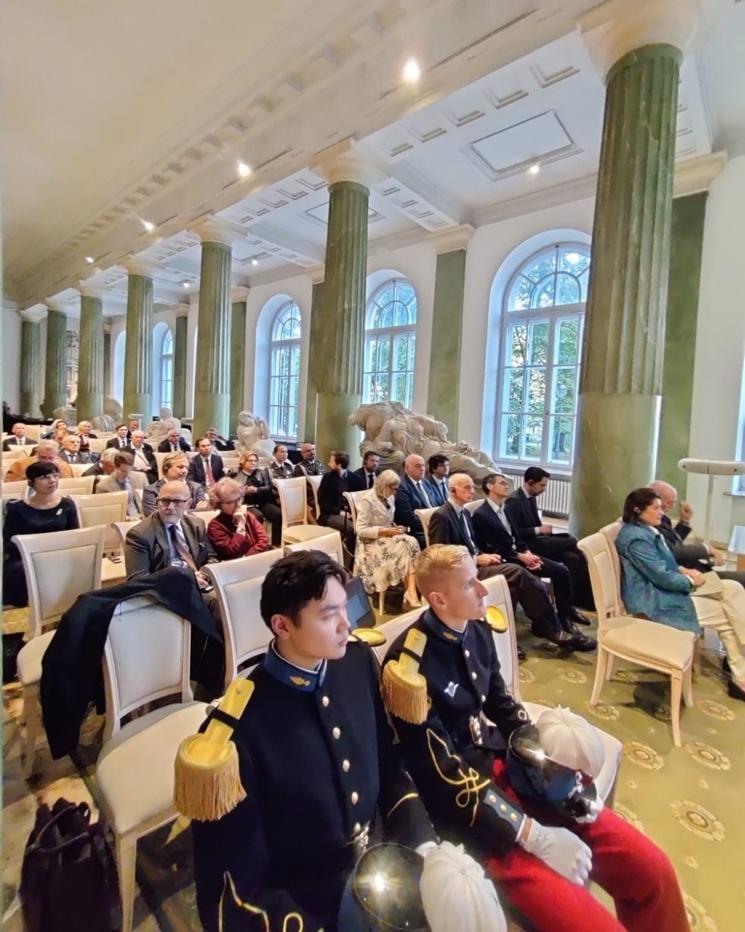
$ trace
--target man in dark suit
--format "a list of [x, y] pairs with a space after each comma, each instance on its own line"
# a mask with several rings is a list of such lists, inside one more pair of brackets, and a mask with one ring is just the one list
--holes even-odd
[[350, 554], [354, 554], [355, 542], [354, 524], [349, 513], [349, 507], [344, 492], [359, 491], [364, 489], [360, 477], [348, 471], [349, 461], [349, 454], [341, 451], [332, 451], [328, 465], [330, 470], [323, 474], [318, 490], [319, 514], [318, 524], [339, 530]]
[[206, 435], [209, 440], [213, 450], [213, 452], [218, 452], [231, 451], [235, 449], [234, 443], [230, 440], [218, 434], [217, 429], [213, 427], [211, 427], [207, 430]]
[[126, 423], [118, 423], [115, 428], [116, 436], [108, 441], [106, 445], [107, 448], [112, 447], [121, 450], [125, 450], [129, 445], [129, 431]]
[[472, 478], [464, 473], [457, 473], [449, 479], [450, 498], [447, 504], [437, 509], [431, 516], [429, 526], [429, 544], [444, 544], [465, 546], [474, 559], [480, 580], [496, 575], [504, 575], [509, 586], [514, 609], [519, 602], [531, 622], [534, 634], [568, 650], [590, 651], [595, 649], [596, 643], [593, 639], [587, 638], [574, 628], [564, 629], [546, 594], [543, 584], [525, 567], [519, 563], [507, 562], [498, 553], [482, 553], [478, 546], [472, 519], [466, 505], [474, 499], [475, 486]]
[[26, 425], [21, 422], [16, 422], [12, 428], [12, 436], [7, 438], [3, 443], [2, 451], [6, 452], [14, 450], [18, 448], [25, 449], [32, 455], [31, 450], [35, 442], [30, 439], [26, 434]]
[[425, 464], [424, 459], [416, 454], [410, 454], [404, 462], [404, 473], [398, 490], [395, 496], [395, 504], [394, 523], [408, 529], [408, 533], [416, 539], [422, 549], [426, 548], [426, 543], [424, 533], [420, 519], [415, 515], [415, 510], [434, 507], [424, 484]]
[[449, 456], [439, 453], [429, 457], [428, 462], [429, 475], [423, 482], [433, 506], [438, 507], [447, 503], [449, 499], [448, 477], [449, 473]]
[[67, 434], [62, 441], [59, 455], [61, 459], [70, 464], [92, 464], [92, 460], [90, 452], [80, 452], [80, 438], [74, 434]]
[[144, 474], [147, 480], [147, 484], [153, 484], [157, 479], [158, 472], [157, 463], [152, 448], [145, 440], [145, 433], [141, 430], [134, 430], [131, 435], [131, 440], [129, 445], [124, 449], [133, 457], [133, 471]]
[[362, 489], [368, 490], [372, 488], [376, 477], [380, 470], [380, 457], [377, 452], [369, 451], [364, 454], [362, 465], [359, 469], [353, 471], [353, 474], [360, 480]]
[[513, 529], [538, 556], [553, 559], [566, 565], [571, 575], [573, 591], [573, 604], [588, 608], [594, 608], [586, 560], [577, 547], [577, 540], [569, 534], [544, 522], [535, 501], [546, 489], [550, 476], [548, 472], [540, 467], [528, 467], [525, 471], [521, 488], [511, 494], [505, 504], [505, 511]]
[[191, 458], [187, 479], [198, 483], [208, 490], [224, 475], [223, 459], [217, 454], [211, 452], [212, 448], [209, 438], [205, 436], [198, 439], [196, 446], [198, 452]]
[[166, 438], [157, 446], [157, 452], [167, 453], [190, 452], [191, 448], [187, 441], [180, 434], [178, 428], [173, 428], [168, 431]]
[[[556, 613], [563, 629], [575, 633], [574, 622], [577, 613], [572, 604], [572, 592], [569, 572], [564, 564], [545, 558], [541, 558], [531, 552], [524, 541], [514, 531], [505, 512], [504, 504], [511, 490], [511, 482], [502, 474], [493, 473], [482, 479], [482, 488], [486, 496], [485, 502], [472, 515], [477, 545], [482, 552], [499, 554], [505, 562], [519, 564], [535, 577], [550, 579], [553, 585], [556, 604]], [[546, 593], [547, 611], [553, 609]]]

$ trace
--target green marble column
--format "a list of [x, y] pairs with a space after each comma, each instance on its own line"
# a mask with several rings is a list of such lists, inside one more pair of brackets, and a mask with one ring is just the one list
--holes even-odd
[[427, 413], [447, 424], [449, 438], [455, 441], [458, 437], [458, 417], [462, 332], [466, 253], [466, 249], [457, 249], [437, 255], [429, 375]]
[[324, 282], [314, 282], [312, 290], [311, 307], [310, 333], [309, 344], [311, 348], [308, 363], [308, 380], [306, 394], [306, 407], [305, 428], [303, 432], [303, 437], [310, 441], [316, 442], [317, 430], [317, 411], [319, 378], [323, 362], [320, 354], [313, 351], [314, 347], [318, 346], [321, 338], [322, 308]]
[[241, 289], [239, 294], [237, 289], [232, 296], [230, 347], [230, 406], [229, 429], [232, 434], [236, 432], [239, 412], [244, 409], [245, 391], [245, 363], [246, 353], [245, 349], [246, 331], [246, 298], [245, 289]]
[[139, 265], [132, 265], [129, 271], [127, 299], [123, 413], [125, 420], [131, 414], [141, 414], [144, 423], [148, 422], [152, 415], [153, 345], [153, 280], [151, 272]]
[[79, 420], [90, 420], [103, 414], [104, 384], [104, 352], [103, 303], [101, 297], [83, 293], [81, 299], [80, 334], [78, 373], [77, 415]]
[[48, 306], [46, 335], [45, 372], [45, 393], [42, 410], [45, 417], [52, 417], [55, 409], [66, 404], [66, 360], [67, 348], [66, 325], [66, 316], [63, 312]]
[[195, 440], [213, 425], [222, 436], [229, 434], [230, 396], [230, 343], [231, 309], [230, 297], [231, 253], [230, 237], [224, 237], [215, 224], [215, 230], [211, 226], [202, 233], [202, 242], [198, 326], [198, 341], [196, 361], [194, 428]]
[[608, 73], [593, 236], [592, 258], [583, 347], [572, 492], [571, 525], [575, 535], [582, 537], [619, 516], [627, 492], [652, 480], [656, 468], [662, 382], [678, 85], [681, 51], [670, 44], [647, 45], [622, 56]]
[[38, 318], [23, 316], [21, 326], [20, 392], [19, 403], [19, 413], [25, 416], [38, 417], [40, 413], [40, 384], [43, 367], [41, 355], [41, 324]]
[[671, 244], [665, 338], [662, 403], [656, 477], [677, 486], [683, 485], [683, 476], [677, 466], [678, 460], [689, 456], [689, 446], [700, 278], [707, 192], [674, 199], [672, 211]]
[[186, 417], [186, 375], [188, 319], [187, 314], [180, 314], [176, 319], [174, 342], [174, 373], [173, 396], [173, 415], [180, 419]]
[[103, 341], [103, 368], [104, 372], [103, 379], [103, 386], [104, 400], [111, 395], [112, 391], [111, 380], [111, 354], [112, 350], [111, 345], [111, 332], [108, 330], [104, 330]]
[[369, 189], [358, 182], [341, 180], [330, 185], [330, 196], [323, 300], [319, 308], [319, 338], [311, 353], [319, 356], [316, 439], [320, 457], [325, 460], [333, 449], [347, 450], [355, 463], [359, 458], [359, 430], [348, 423], [348, 416], [361, 403], [364, 335], [365, 292], [367, 255]]

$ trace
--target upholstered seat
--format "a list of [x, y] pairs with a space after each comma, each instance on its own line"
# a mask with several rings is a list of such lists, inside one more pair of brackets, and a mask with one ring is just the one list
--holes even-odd
[[54, 630], [31, 639], [18, 654], [17, 661], [17, 672], [20, 683], [24, 688], [40, 683], [42, 668], [42, 659], [46, 650], [54, 635]]
[[307, 492], [307, 479], [302, 477], [286, 479], [275, 479], [273, 482], [278, 491], [282, 516], [282, 534], [281, 539], [283, 545], [305, 541], [327, 534], [330, 529], [308, 523]]
[[653, 660], [683, 668], [690, 657], [690, 637], [680, 638], [681, 632], [677, 629], [653, 622], [628, 616], [615, 619], [613, 624], [603, 628], [602, 636], [604, 644], [608, 649], [622, 651], [630, 660], [637, 656], [639, 664], [643, 665], [646, 661]]
[[338, 530], [326, 528], [327, 533], [322, 535], [317, 535], [305, 540], [287, 544], [286, 549], [287, 553], [302, 550], [319, 550], [331, 556], [339, 563], [343, 566], [343, 550], [341, 536]]

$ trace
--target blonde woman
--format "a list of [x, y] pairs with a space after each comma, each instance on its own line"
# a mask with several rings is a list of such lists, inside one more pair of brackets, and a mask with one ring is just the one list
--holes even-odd
[[395, 494], [400, 484], [400, 477], [392, 470], [385, 470], [376, 477], [373, 488], [362, 494], [356, 502], [357, 514], [356, 528], [357, 542], [355, 557], [357, 573], [362, 579], [367, 592], [379, 592], [403, 582], [405, 582], [404, 610], [421, 606], [417, 592], [414, 573], [414, 565], [420, 549], [416, 539], [407, 534], [407, 528], [393, 524]]

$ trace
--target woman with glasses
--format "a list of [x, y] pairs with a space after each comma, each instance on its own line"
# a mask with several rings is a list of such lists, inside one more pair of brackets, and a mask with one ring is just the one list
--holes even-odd
[[249, 510], [239, 514], [239, 508], [244, 496], [244, 489], [236, 480], [225, 477], [217, 482], [210, 492], [211, 502], [220, 513], [208, 524], [207, 534], [215, 552], [220, 560], [229, 560], [262, 552], [269, 548], [268, 538], [263, 526]]

